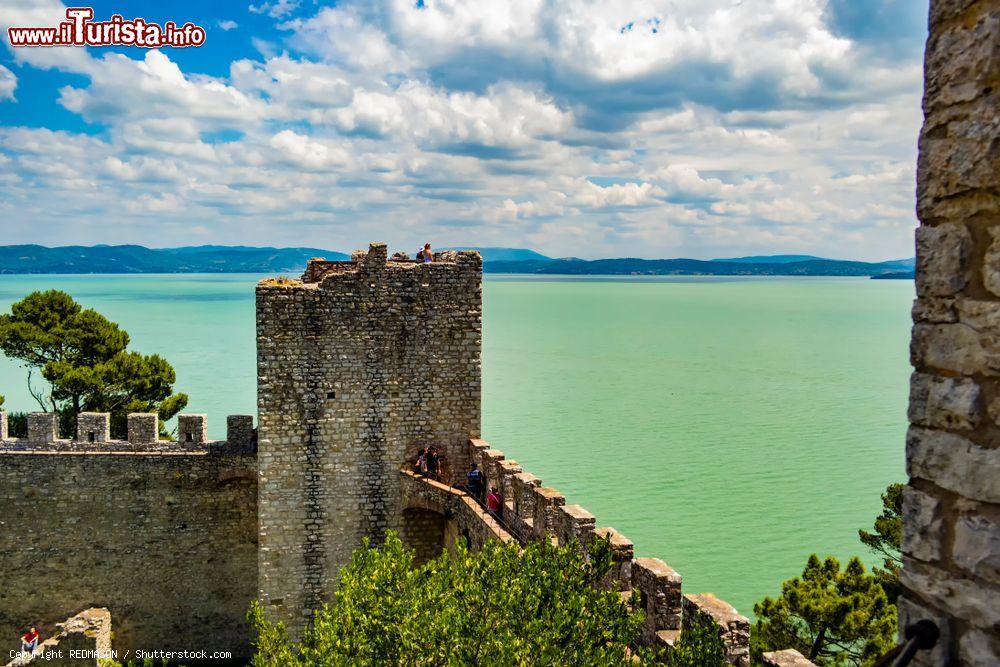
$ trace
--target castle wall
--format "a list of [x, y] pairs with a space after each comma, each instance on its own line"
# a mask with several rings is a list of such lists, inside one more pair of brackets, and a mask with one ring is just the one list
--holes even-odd
[[1000, 3], [963, 0], [932, 0], [925, 64], [924, 122], [918, 163], [917, 300], [914, 306], [911, 356], [915, 371], [912, 377], [909, 414], [911, 425], [906, 441], [909, 484], [904, 491], [903, 592], [899, 605], [901, 630], [916, 620], [931, 619], [943, 634], [933, 652], [918, 652], [914, 665], [1000, 665], [1000, 509], [1000, 120]]
[[[680, 574], [659, 558], [635, 557], [633, 542], [611, 527], [597, 527], [596, 517], [578, 504], [566, 504], [566, 497], [555, 489], [541, 486], [541, 481], [482, 440], [470, 439], [467, 444], [470, 459], [483, 471], [487, 484], [503, 490], [505, 508], [499, 521], [464, 491], [424, 477], [405, 467], [398, 472], [406, 504], [405, 516], [414, 509], [421, 509], [420, 519], [428, 521], [429, 529], [421, 533], [421, 523], [405, 524], [401, 538], [423, 558], [433, 557], [452, 546], [455, 539], [464, 538], [473, 549], [479, 549], [488, 540], [527, 542], [547, 540], [560, 545], [574, 545], [587, 555], [598, 540], [607, 540], [611, 549], [612, 567], [602, 586], [625, 594], [634, 593], [636, 608], [645, 611], [645, 621], [637, 642], [643, 645], [672, 650], [684, 629], [696, 624], [716, 631], [722, 640], [727, 663], [739, 667], [749, 667], [750, 622], [734, 608], [710, 593], [682, 595]], [[443, 533], [430, 520], [429, 514], [436, 514], [445, 525]]]
[[399, 528], [402, 517], [399, 470], [403, 460], [414, 458], [418, 447], [434, 444], [445, 454], [452, 470], [464, 471], [468, 461], [466, 441], [479, 434], [480, 414], [481, 260], [477, 253], [458, 253], [433, 264], [387, 261], [385, 244], [375, 244], [353, 262], [311, 262], [302, 281], [262, 281], [257, 290], [258, 401], [260, 438], [259, 563], [260, 596], [271, 618], [285, 621], [294, 632], [311, 618], [312, 611], [331, 598], [340, 570], [365, 535], [378, 542], [388, 528]]
[[125, 441], [89, 441], [89, 431], [103, 432], [99, 415], [81, 420], [84, 441], [57, 440], [41, 431], [52, 419], [33, 414], [35, 440], [0, 440], [0, 650], [17, 649], [17, 638], [29, 625], [37, 625], [45, 638], [59, 632], [54, 623], [90, 607], [107, 607], [115, 618], [114, 649], [231, 651], [236, 656], [248, 656], [250, 649], [245, 613], [257, 590], [256, 461], [248, 443], [211, 442], [197, 448], [167, 441], [149, 443]]
[[435, 510], [412, 507], [403, 510], [400, 525], [399, 535], [404, 544], [415, 552], [414, 564], [419, 565], [438, 557], [442, 552], [446, 537], [446, 530], [448, 521], [444, 515]]

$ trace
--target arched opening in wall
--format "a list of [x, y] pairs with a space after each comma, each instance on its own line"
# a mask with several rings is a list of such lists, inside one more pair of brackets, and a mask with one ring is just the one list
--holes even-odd
[[400, 538], [407, 547], [415, 551], [415, 564], [420, 565], [439, 556], [445, 546], [445, 536], [448, 520], [442, 513], [427, 509], [415, 507], [410, 507], [403, 511], [400, 526]]

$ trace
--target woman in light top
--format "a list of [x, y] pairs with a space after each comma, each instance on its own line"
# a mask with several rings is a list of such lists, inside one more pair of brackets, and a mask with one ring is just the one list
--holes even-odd
[[421, 260], [425, 263], [433, 262], [433, 254], [430, 243], [425, 243], [425, 244], [422, 250], [418, 251], [417, 255], [417, 259]]

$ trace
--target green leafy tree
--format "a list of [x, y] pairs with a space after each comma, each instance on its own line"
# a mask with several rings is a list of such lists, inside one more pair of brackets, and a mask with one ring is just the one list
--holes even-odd
[[882, 496], [883, 510], [874, 521], [873, 532], [859, 530], [859, 538], [862, 543], [883, 559], [883, 569], [872, 567], [872, 573], [885, 590], [890, 601], [894, 604], [900, 592], [899, 573], [902, 566], [901, 550], [902, 530], [902, 502], [904, 485], [900, 483], [889, 484]]
[[[164, 422], [186, 406], [187, 395], [173, 393], [172, 386], [176, 379], [174, 369], [159, 355], [144, 355], [127, 350], [129, 335], [118, 326], [93, 309], [84, 309], [64, 291], [50, 290], [31, 294], [11, 306], [11, 312], [0, 316], [0, 350], [9, 357], [22, 361], [28, 370], [28, 389], [42, 409], [60, 413], [60, 431], [67, 435], [73, 432], [77, 413], [81, 411], [110, 412], [112, 433], [121, 437], [126, 431], [126, 415], [130, 412], [157, 412]], [[48, 387], [35, 385], [35, 372], [48, 383]]]
[[586, 562], [573, 546], [555, 547], [545, 541], [523, 547], [491, 541], [476, 553], [459, 544], [454, 551], [416, 568], [410, 551], [391, 532], [381, 548], [373, 548], [366, 543], [342, 572], [335, 600], [318, 612], [299, 644], [290, 641], [283, 627], [266, 621], [261, 607], [254, 602], [248, 616], [256, 632], [255, 667], [309, 665], [631, 665], [629, 646], [636, 638], [643, 620], [642, 612], [633, 612], [617, 593], [597, 586], [611, 566], [610, 549], [605, 542]]
[[721, 637], [716, 628], [708, 627], [703, 623], [686, 624], [674, 650], [665, 657], [665, 664], [669, 667], [730, 667], [725, 658], [725, 648]]
[[894, 645], [896, 630], [896, 609], [888, 600], [879, 582], [868, 574], [859, 558], [851, 558], [843, 572], [836, 558], [828, 557], [822, 562], [814, 553], [809, 558], [802, 575], [782, 583], [782, 595], [776, 599], [767, 597], [753, 608], [758, 619], [754, 628], [753, 653], [758, 657], [764, 651], [794, 648], [819, 665], [869, 665]]

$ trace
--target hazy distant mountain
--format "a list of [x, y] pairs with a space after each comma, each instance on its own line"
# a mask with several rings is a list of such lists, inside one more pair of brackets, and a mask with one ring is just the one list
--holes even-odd
[[907, 259], [892, 260], [881, 263], [887, 266], [895, 267], [904, 270], [908, 270], [912, 272], [915, 268], [915, 258], [911, 258]]
[[509, 262], [532, 261], [547, 261], [552, 259], [531, 249], [516, 248], [494, 247], [454, 247], [445, 249], [450, 250], [474, 250], [480, 252], [484, 262]]
[[38, 245], [18, 245], [14, 246], [0, 246], [0, 273], [188, 273], [203, 272], [300, 273], [310, 257], [320, 256], [333, 260], [350, 259], [345, 253], [313, 248], [284, 248], [232, 246], [205, 246], [153, 249], [135, 245], [113, 246], [70, 246], [51, 248]]
[[784, 254], [782, 255], [758, 256], [749, 256], [741, 257], [712, 259], [713, 262], [745, 263], [762, 264], [781, 264], [815, 260], [828, 261], [832, 261], [821, 257], [809, 255]]
[[543, 261], [513, 262], [494, 262], [484, 264], [484, 271], [495, 273], [520, 273], [590, 275], [712, 275], [737, 276], [741, 275], [776, 276], [873, 276], [901, 271], [897, 261], [880, 263], [859, 262], [842, 260], [814, 259], [796, 261], [751, 263], [714, 260], [674, 259], [652, 260], [632, 258], [594, 260], [562, 259]]
[[[350, 259], [345, 253], [315, 248], [284, 248], [210, 245], [190, 247], [151, 249], [134, 245], [112, 246], [71, 246], [51, 248], [37, 245], [0, 246], [0, 273], [183, 273], [216, 272], [279, 273], [300, 274], [309, 258], [319, 256], [332, 260]], [[485, 247], [474, 248], [483, 254], [485, 271], [489, 273], [515, 273], [591, 275], [728, 275], [875, 276], [912, 272], [913, 259], [873, 263], [789, 255], [736, 258], [732, 260], [661, 259], [657, 260], [630, 258], [587, 260], [572, 258], [552, 259], [529, 249]]]

